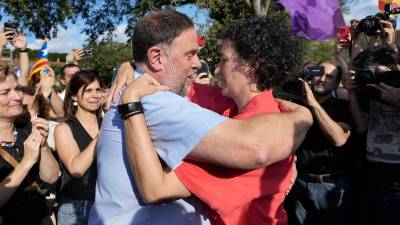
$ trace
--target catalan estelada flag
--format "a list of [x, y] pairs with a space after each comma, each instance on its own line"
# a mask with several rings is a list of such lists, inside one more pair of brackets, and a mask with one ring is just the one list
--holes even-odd
[[379, 4], [379, 12], [381, 12], [381, 13], [385, 11], [385, 4], [392, 4], [392, 9], [396, 8], [400, 6], [400, 0], [378, 0]]
[[47, 41], [45, 41], [42, 46], [37, 57], [29, 75], [28, 80], [31, 80], [33, 75], [38, 72], [39, 72], [44, 69], [49, 65], [48, 60], [48, 54]]

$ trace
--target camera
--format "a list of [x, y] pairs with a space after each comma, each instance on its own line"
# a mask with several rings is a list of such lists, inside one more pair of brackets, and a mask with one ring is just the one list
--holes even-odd
[[276, 88], [273, 88], [273, 94], [275, 98], [279, 98], [305, 106], [305, 102], [304, 101], [306, 94], [303, 81], [300, 80], [296, 78], [291, 78], [284, 81], [282, 85]]
[[310, 80], [315, 76], [323, 76], [325, 74], [325, 70], [323, 66], [311, 66], [309, 67], [308, 67], [304, 76], [305, 81], [306, 80]]
[[400, 71], [383, 71], [373, 65], [372, 67], [362, 68], [356, 71], [355, 76], [355, 80], [357, 84], [358, 88], [358, 92], [371, 98], [379, 99], [379, 93], [374, 89], [368, 87], [367, 84], [378, 84], [381, 82], [396, 88], [400, 88]]
[[380, 30], [382, 35], [384, 35], [384, 29], [383, 25], [380, 20], [383, 20], [388, 21], [392, 23], [394, 29], [396, 29], [396, 20], [390, 17], [390, 15], [400, 14], [400, 8], [396, 8], [392, 10], [391, 9], [391, 4], [386, 4], [385, 7], [385, 12], [383, 13], [378, 13], [375, 15], [371, 15], [366, 17], [360, 21], [356, 29], [360, 32], [364, 32], [365, 34], [369, 36], [376, 35], [378, 30]]
[[87, 59], [92, 57], [92, 50], [88, 49], [83, 49], [83, 59]]

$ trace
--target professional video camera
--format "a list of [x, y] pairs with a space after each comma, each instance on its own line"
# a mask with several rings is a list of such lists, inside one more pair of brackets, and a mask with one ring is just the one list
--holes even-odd
[[391, 4], [386, 4], [385, 7], [385, 12], [381, 13], [377, 13], [376, 15], [371, 15], [366, 17], [360, 21], [357, 27], [358, 32], [363, 32], [367, 35], [369, 36], [376, 35], [378, 30], [382, 31], [381, 32], [381, 36], [385, 34], [384, 29], [384, 27], [380, 20], [383, 20], [388, 21], [392, 23], [394, 30], [396, 27], [396, 20], [390, 17], [390, 15], [395, 15], [400, 13], [400, 8], [391, 9]]
[[[305, 99], [306, 93], [303, 82], [300, 80], [296, 78], [290, 78], [283, 82], [283, 83], [280, 87], [274, 88], [274, 95], [276, 98], [280, 98], [286, 100], [302, 105], [305, 105], [304, 101]], [[300, 76], [303, 80], [308, 81], [312, 80], [314, 76], [322, 76], [325, 74], [325, 70], [323, 66], [317, 66], [313, 65], [306, 68], [303, 72], [301, 76]]]
[[376, 67], [376, 66], [373, 66], [369, 67], [363, 68], [357, 71], [356, 70], [355, 78], [358, 88], [358, 92], [363, 95], [365, 95], [371, 98], [379, 98], [379, 93], [377, 93], [375, 89], [369, 88], [368, 88], [367, 84], [377, 84], [381, 83], [381, 82], [394, 87], [399, 88], [400, 88], [400, 71], [383, 71]]

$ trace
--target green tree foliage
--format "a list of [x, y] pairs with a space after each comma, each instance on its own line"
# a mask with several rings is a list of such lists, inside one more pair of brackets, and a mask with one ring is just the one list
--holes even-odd
[[[200, 7], [210, 9], [212, 19], [220, 21], [222, 17], [238, 17], [242, 18], [243, 14], [249, 12], [254, 15], [265, 15], [270, 8], [270, 1], [274, 3], [274, 0], [197, 0], [138, 0], [134, 1], [130, 0], [34, 0], [0, 0], [0, 19], [4, 19], [5, 14], [9, 18], [9, 22], [13, 22], [18, 27], [22, 30], [32, 32], [37, 38], [52, 37], [56, 37], [58, 30], [58, 25], [66, 29], [68, 21], [74, 23], [79, 19], [83, 19], [86, 24], [84, 31], [89, 37], [90, 40], [95, 40], [100, 36], [106, 34], [110, 34], [118, 25], [127, 20], [129, 24], [127, 31], [130, 34], [132, 27], [138, 19], [147, 13], [162, 8], [173, 8], [188, 4], [195, 4]], [[345, 12], [348, 12], [348, 5], [359, 0], [339, 0]], [[234, 7], [241, 6], [242, 8]]]
[[[198, 7], [207, 7], [210, 11], [210, 16], [213, 20], [213, 23], [211, 27], [210, 26], [206, 35], [207, 44], [200, 52], [200, 57], [208, 62], [211, 70], [215, 69], [215, 67], [219, 57], [218, 53], [219, 45], [219, 37], [224, 28], [233, 24], [239, 20], [254, 16], [255, 12], [245, 1], [239, 0], [233, 0], [229, 1], [221, 0], [198, 0]], [[269, 8], [270, 13], [284, 13], [280, 7], [276, 4], [276, 0], [271, 0]]]
[[98, 71], [100, 76], [104, 82], [106, 84], [110, 83], [112, 78], [112, 70], [117, 67], [121, 63], [132, 59], [132, 49], [124, 44], [120, 43], [110, 42], [101, 42], [99, 43], [92, 43], [85, 47], [85, 49], [91, 49], [93, 54], [92, 58], [86, 59], [81, 60], [79, 63], [82, 68], [86, 70], [94, 70]]
[[[15, 22], [20, 29], [24, 29], [33, 33], [39, 38], [46, 36], [55, 37], [57, 33], [57, 26], [67, 27], [67, 21], [75, 22], [79, 19], [83, 19], [86, 24], [84, 31], [92, 42], [100, 36], [104, 35], [108, 41], [112, 40], [112, 32], [117, 26], [125, 21], [128, 21], [128, 26], [126, 32], [128, 36], [131, 36], [135, 22], [143, 16], [152, 11], [164, 8], [173, 8], [188, 4], [194, 4], [199, 8], [208, 10], [213, 23], [206, 31], [207, 45], [201, 50], [200, 54], [202, 58], [207, 59], [212, 67], [217, 62], [218, 36], [223, 28], [241, 19], [256, 15], [265, 15], [269, 10], [269, 14], [280, 10], [276, 4], [276, 0], [173, 0], [62, 0], [38, 0], [34, 1], [28, 0], [0, 0], [0, 16], [7, 15], [11, 18], [10, 21]], [[328, 42], [308, 42], [309, 50], [304, 59], [308, 59], [315, 56], [318, 59], [323, 58], [330, 54], [330, 50], [333, 46], [332, 41]], [[99, 69], [103, 75], [108, 74], [118, 61], [116, 60], [109, 65], [100, 60], [96, 66], [94, 63], [86, 63], [89, 67]], [[344, 12], [348, 13], [351, 4], [360, 0], [339, 0]], [[110, 54], [100, 57], [100, 52], [111, 53], [111, 52], [96, 50], [96, 55], [93, 59], [104, 60], [104, 57], [110, 57]], [[96, 49], [107, 46], [107, 44], [95, 44]], [[130, 58], [130, 54], [126, 54], [128, 59]]]
[[[94, 1], [76, 0], [66, 1], [54, 0], [38, 0], [34, 1], [28, 0], [7, 0], [3, 1], [0, 1], [0, 19], [3, 19], [3, 15], [6, 15], [10, 17], [9, 22], [13, 23], [15, 27], [24, 28], [21, 30], [32, 32], [39, 38], [43, 38], [46, 36], [56, 36], [59, 25], [66, 28], [66, 21], [69, 20], [75, 22], [79, 15], [83, 13], [88, 5]], [[77, 7], [83, 3], [83, 8]]]

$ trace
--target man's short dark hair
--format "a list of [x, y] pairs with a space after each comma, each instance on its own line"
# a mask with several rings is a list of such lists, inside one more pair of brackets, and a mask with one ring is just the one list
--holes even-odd
[[146, 16], [139, 21], [136, 25], [134, 29], [132, 40], [132, 46], [134, 58], [136, 62], [146, 62], [146, 58], [148, 49], [158, 44], [169, 44], [185, 30], [194, 27], [194, 25], [190, 18], [184, 14], [171, 10], [163, 10], [151, 14]]
[[239, 57], [249, 62], [255, 70], [255, 78], [259, 89], [263, 90], [280, 85], [282, 81], [289, 77], [293, 77], [297, 74], [302, 63], [303, 49], [303, 41], [291, 34], [288, 18], [278, 13], [262, 17], [255, 17], [243, 20], [228, 27], [222, 35], [222, 40], [227, 40], [232, 41], [233, 46]]
[[65, 76], [65, 72], [63, 71], [67, 68], [71, 68], [76, 67], [79, 69], [81, 68], [77, 65], [72, 63], [67, 63], [69, 64], [66, 64], [62, 67], [61, 72], [61, 78], [63, 79]]
[[397, 70], [396, 65], [399, 64], [399, 57], [398, 55], [392, 48], [388, 47], [379, 46], [375, 46], [366, 49], [357, 55], [355, 59], [353, 60], [352, 64], [354, 69], [357, 70], [364, 68], [365, 68], [378, 65], [383, 65], [388, 67], [394, 70]]

